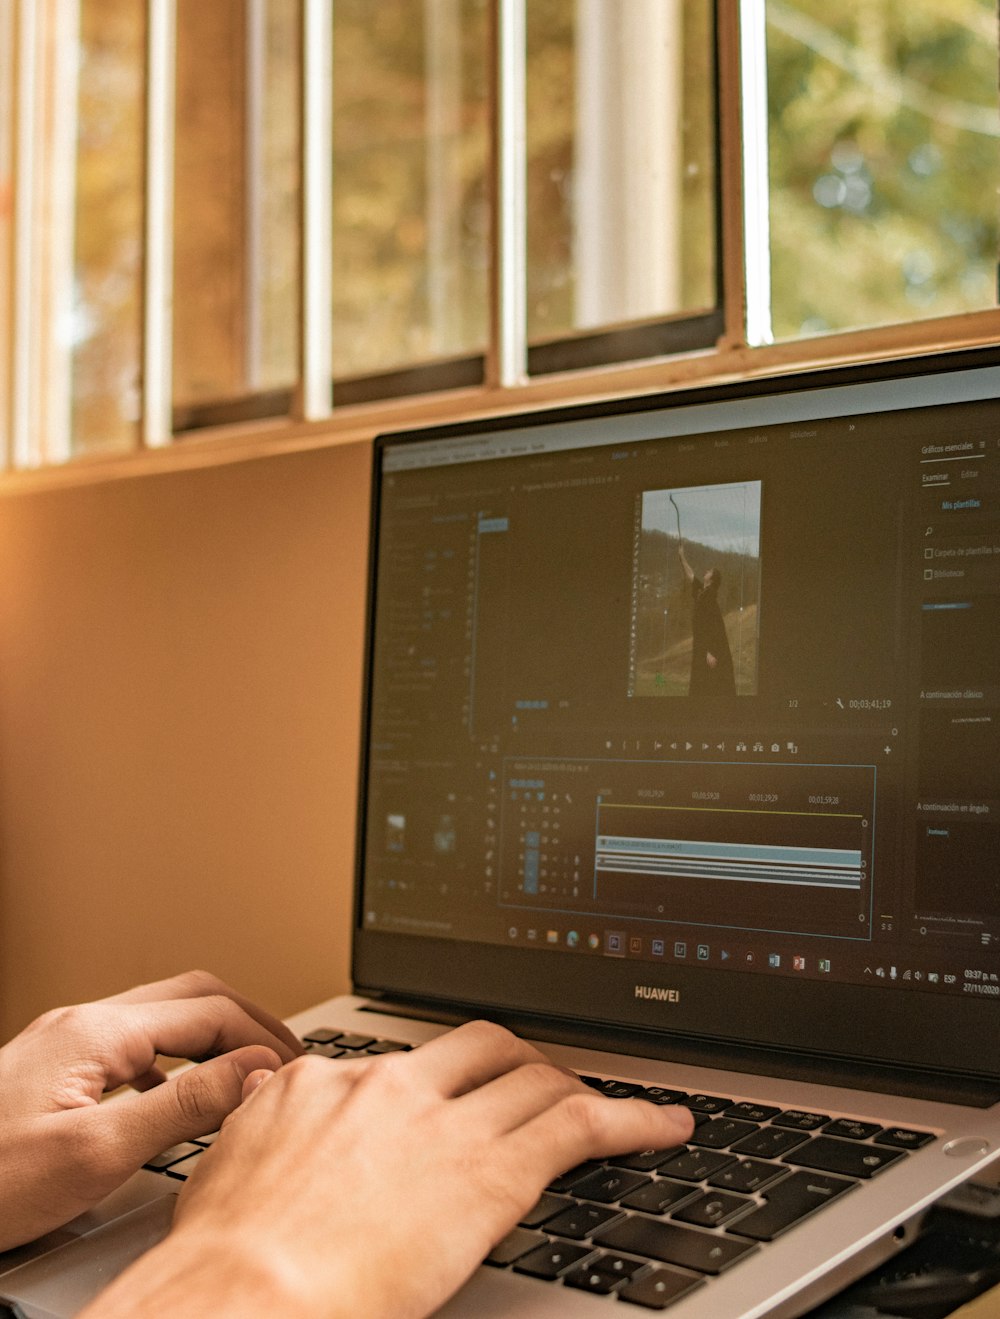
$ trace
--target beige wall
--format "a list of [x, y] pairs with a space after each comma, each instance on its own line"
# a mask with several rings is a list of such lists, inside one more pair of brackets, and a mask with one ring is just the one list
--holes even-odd
[[206, 965], [284, 1015], [346, 987], [368, 511], [368, 445], [349, 445], [201, 470], [145, 476], [71, 488], [0, 493], [0, 1041], [46, 1007], [87, 998], [191, 966]]

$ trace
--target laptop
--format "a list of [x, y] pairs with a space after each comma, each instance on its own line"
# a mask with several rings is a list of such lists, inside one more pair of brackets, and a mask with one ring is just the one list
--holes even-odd
[[[653, 1309], [680, 1319], [803, 1315], [912, 1241], [931, 1205], [1000, 1159], [1000, 349], [979, 350], [615, 400], [378, 437], [374, 447], [370, 603], [351, 995], [320, 1004], [290, 1021], [312, 1050], [337, 1060], [414, 1047], [474, 1015], [506, 1023], [613, 1098], [688, 1103], [699, 1123], [690, 1143], [568, 1170], [441, 1313], [446, 1316], [621, 1316]], [[33, 1317], [71, 1314], [119, 1267], [166, 1230], [176, 1191], [204, 1153], [199, 1142], [171, 1152], [61, 1234], [0, 1260], [0, 1288]]]

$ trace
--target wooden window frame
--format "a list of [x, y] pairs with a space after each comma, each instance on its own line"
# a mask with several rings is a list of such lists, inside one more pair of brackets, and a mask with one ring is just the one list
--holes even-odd
[[[14, 149], [13, 262], [7, 335], [0, 338], [11, 398], [5, 421], [7, 480], [23, 480], [43, 468], [46, 479], [91, 479], [155, 467], [200, 465], [298, 448], [367, 439], [380, 430], [551, 406], [596, 397], [663, 391], [740, 377], [749, 378], [996, 343], [1000, 337], [1000, 308], [774, 343], [768, 341], [760, 267], [746, 241], [759, 231], [763, 203], [755, 179], [753, 115], [761, 115], [761, 90], [749, 75], [759, 46], [764, 0], [718, 0], [718, 187], [720, 305], [696, 325], [706, 347], [684, 341], [691, 317], [593, 335], [589, 351], [555, 355], [539, 367], [538, 351], [527, 344], [524, 279], [525, 259], [524, 58], [525, 0], [491, 0], [492, 177], [488, 348], [484, 359], [434, 363], [363, 380], [331, 383], [332, 110], [329, 96], [333, 13], [328, 0], [302, 0], [302, 179], [299, 379], [295, 386], [176, 416], [171, 400], [171, 336], [175, 0], [148, 0], [142, 422], [134, 452], [70, 457], [68, 420], [60, 421], [59, 361], [44, 323], [59, 259], [44, 249], [46, 214], [53, 229], [53, 160], [58, 160], [51, 107], [53, 71], [46, 41], [67, 0], [6, 0], [15, 12], [17, 103], [11, 132]], [[636, 359], [609, 363], [606, 356], [629, 356], [618, 342], [608, 354], [609, 338], [632, 335]]]

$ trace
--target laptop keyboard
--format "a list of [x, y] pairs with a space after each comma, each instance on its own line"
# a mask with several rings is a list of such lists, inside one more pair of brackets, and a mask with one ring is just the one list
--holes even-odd
[[[663, 1310], [823, 1207], [934, 1139], [933, 1133], [733, 1099], [586, 1075], [581, 1080], [612, 1099], [642, 1098], [655, 1104], [680, 1104], [692, 1110], [697, 1127], [687, 1143], [579, 1165], [554, 1180], [517, 1227], [493, 1248], [485, 1262], [492, 1266], [654, 1310]], [[399, 1042], [320, 1028], [303, 1037], [308, 1052], [333, 1059], [370, 1057], [413, 1047]], [[150, 1161], [146, 1167], [184, 1181], [214, 1139], [213, 1135], [175, 1146]]]

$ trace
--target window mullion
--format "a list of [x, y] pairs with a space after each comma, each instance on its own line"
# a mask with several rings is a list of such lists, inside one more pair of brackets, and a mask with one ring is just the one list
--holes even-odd
[[742, 349], [747, 343], [747, 321], [745, 287], [746, 266], [743, 145], [742, 138], [743, 108], [741, 91], [744, 75], [741, 63], [741, 0], [716, 0], [716, 34], [718, 129], [718, 165], [717, 190], [721, 300], [725, 327], [717, 347]]
[[333, 350], [332, 319], [332, 218], [333, 100], [332, 77], [333, 39], [333, 6], [329, 0], [303, 0], [302, 82], [302, 254], [300, 270], [300, 375], [295, 412], [303, 420], [320, 420], [330, 415], [332, 399]]
[[490, 331], [486, 368], [487, 384], [494, 387], [514, 387], [527, 378], [526, 307], [526, 0], [493, 0], [491, 29], [492, 49], [490, 53], [492, 128]]
[[267, 0], [247, 0], [246, 33], [244, 213], [246, 265], [244, 306], [244, 345], [243, 376], [247, 390], [252, 393], [261, 389], [263, 352], [262, 338], [263, 302], [265, 285], [264, 208], [266, 183], [265, 134], [267, 106]]
[[742, 201], [743, 207], [746, 340], [752, 347], [773, 342], [771, 306], [767, 57], [766, 28], [766, 0], [740, 0], [738, 21], [739, 28], [742, 152]]
[[12, 467], [14, 462], [12, 433], [13, 409], [12, 367], [15, 338], [13, 332], [14, 294], [13, 232], [15, 135], [19, 119], [15, 80], [18, 63], [15, 52], [16, 16], [16, 0], [0, 0], [0, 193], [6, 193], [6, 197], [0, 196], [0, 471]]
[[13, 467], [26, 468], [64, 460], [70, 453], [71, 382], [72, 371], [70, 335], [73, 279], [74, 195], [77, 98], [76, 57], [80, 0], [23, 0], [17, 10], [16, 61], [17, 124], [15, 142], [12, 317], [11, 446]]
[[32, 423], [33, 413], [34, 315], [38, 240], [34, 220], [37, 165], [36, 146], [39, 140], [38, 78], [40, 14], [34, 0], [20, 0], [16, 13], [16, 100], [17, 114], [14, 151], [12, 319], [12, 380], [10, 426], [11, 463], [16, 469], [38, 465], [37, 432]]
[[141, 438], [143, 446], [156, 449], [172, 443], [172, 375], [173, 223], [176, 55], [176, 0], [148, 0], [145, 196], [145, 248], [143, 318], [143, 389]]
[[41, 428], [38, 440], [39, 456], [44, 463], [64, 462], [71, 454], [73, 351], [72, 343], [75, 230], [76, 153], [78, 125], [80, 0], [49, 0], [44, 9], [46, 27], [43, 44], [44, 89], [42, 95], [44, 120], [43, 147], [45, 164], [43, 174], [36, 180], [42, 245], [38, 253], [41, 276], [37, 356], [34, 373], [35, 411]]

